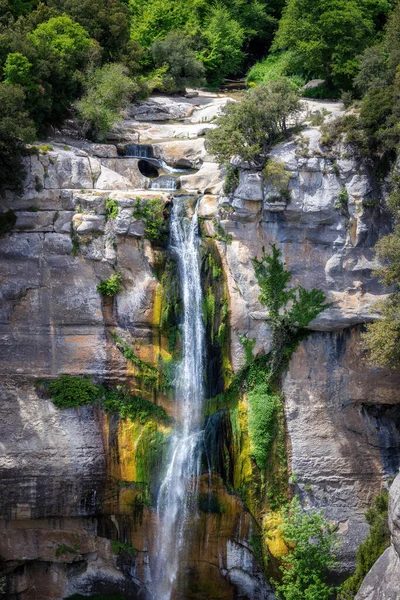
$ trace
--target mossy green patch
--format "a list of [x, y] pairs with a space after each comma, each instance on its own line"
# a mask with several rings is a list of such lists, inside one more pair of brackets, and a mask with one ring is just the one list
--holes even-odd
[[251, 453], [262, 474], [266, 471], [269, 456], [273, 442], [276, 436], [276, 420], [277, 396], [271, 392], [270, 388], [266, 383], [262, 383], [255, 386], [247, 395], [249, 404], [248, 419], [248, 427]]
[[136, 479], [137, 483], [150, 484], [153, 474], [161, 469], [162, 463], [166, 448], [166, 439], [164, 434], [159, 428], [157, 423], [153, 421], [149, 421], [143, 428], [139, 438], [137, 442], [135, 458], [136, 468]]

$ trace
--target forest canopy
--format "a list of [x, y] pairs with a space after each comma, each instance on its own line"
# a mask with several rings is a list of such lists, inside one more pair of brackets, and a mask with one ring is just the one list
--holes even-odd
[[[20, 158], [25, 143], [37, 137], [45, 138], [50, 126], [59, 126], [65, 118], [78, 117], [85, 135], [101, 139], [118, 119], [122, 106], [155, 90], [169, 93], [184, 92], [187, 87], [204, 86], [217, 90], [225, 78], [243, 78], [252, 66], [247, 79], [251, 86], [289, 77], [295, 88], [311, 78], [320, 77], [326, 81], [323, 93], [336, 98], [346, 89], [359, 96], [367, 96], [364, 122], [374, 117], [374, 108], [380, 107], [379, 122], [385, 126], [393, 117], [393, 101], [396, 97], [399, 77], [394, 77], [400, 56], [398, 2], [393, 0], [193, 0], [0, 0], [0, 94], [7, 99], [0, 117], [1, 163], [8, 166], [0, 181], [0, 191], [21, 182], [23, 173]], [[369, 138], [375, 145], [396, 143], [384, 133], [376, 136], [372, 126]], [[376, 91], [375, 83], [383, 89]]]

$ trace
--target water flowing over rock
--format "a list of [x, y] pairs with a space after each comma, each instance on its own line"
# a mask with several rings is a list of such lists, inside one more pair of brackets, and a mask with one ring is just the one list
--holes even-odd
[[151, 585], [154, 598], [161, 600], [170, 600], [173, 587], [176, 581], [180, 558], [187, 544], [189, 517], [196, 518], [195, 500], [197, 493], [197, 483], [200, 473], [201, 414], [204, 396], [203, 374], [205, 353], [204, 344], [204, 331], [202, 317], [202, 295], [200, 269], [198, 250], [198, 228], [197, 205], [192, 219], [185, 216], [185, 203], [175, 200], [171, 218], [171, 247], [177, 258], [179, 276], [183, 301], [182, 348], [182, 360], [177, 370], [176, 381], [176, 417], [178, 421], [178, 429], [171, 439], [167, 472], [160, 486], [157, 503], [159, 522], [156, 530], [157, 548], [153, 571], [154, 589]]

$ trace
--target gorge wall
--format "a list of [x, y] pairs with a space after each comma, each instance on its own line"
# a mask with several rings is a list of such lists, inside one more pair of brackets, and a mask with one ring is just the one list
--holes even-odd
[[[0, 238], [2, 295], [0, 327], [1, 355], [0, 547], [3, 592], [12, 600], [54, 600], [78, 594], [125, 593], [131, 598], [148, 599], [149, 559], [154, 532], [153, 498], [172, 422], [126, 420], [93, 406], [57, 410], [38, 382], [67, 375], [87, 375], [108, 386], [126, 386], [173, 414], [173, 399], [169, 384], [151, 386], [123, 350], [130, 346], [140, 361], [163, 370], [179, 358], [175, 339], [180, 302], [173, 262], [165, 239], [149, 241], [143, 209], [156, 198], [163, 199], [165, 223], [175, 194], [186, 195], [188, 203], [199, 202], [203, 291], [213, 310], [205, 310], [208, 350], [207, 385], [210, 398], [219, 393], [245, 362], [242, 336], [255, 340], [254, 355], [270, 351], [268, 315], [258, 299], [259, 291], [251, 260], [272, 242], [279, 246], [296, 285], [321, 288], [332, 305], [310, 324], [310, 335], [300, 344], [283, 376], [286, 451], [292, 492], [297, 492], [306, 508], [321, 508], [343, 536], [337, 578], [343, 578], [354, 566], [355, 550], [369, 532], [363, 513], [386, 480], [396, 475], [400, 462], [400, 416], [398, 392], [400, 377], [367, 365], [359, 339], [363, 324], [376, 317], [370, 307], [384, 292], [374, 276], [373, 244], [390, 227], [383, 196], [370, 170], [344, 147], [328, 153], [320, 143], [320, 127], [308, 125], [299, 136], [274, 148], [272, 157], [283, 161], [290, 176], [290, 200], [281, 198], [256, 169], [234, 158], [240, 184], [227, 196], [223, 190], [223, 174], [204, 149], [204, 132], [228, 98], [200, 96], [192, 99], [156, 98], [132, 108], [108, 144], [92, 144], [74, 139], [68, 130], [59, 131], [52, 141], [27, 157], [27, 177], [23, 196], [6, 195], [2, 210], [14, 209], [17, 219], [14, 229]], [[256, 542], [265, 539], [270, 557], [267, 578], [283, 550], [275, 531], [277, 511], [260, 491], [260, 473], [251, 455], [246, 396], [229, 407], [210, 401], [206, 413], [206, 454], [211, 455], [212, 472], [201, 475], [198, 519], [193, 521], [192, 542], [181, 574], [187, 584], [176, 598], [273, 599]], [[118, 270], [122, 274], [123, 288], [114, 298], [101, 297], [96, 286]], [[329, 119], [340, 111], [340, 104], [324, 103]], [[106, 206], [108, 198], [117, 202], [118, 214], [111, 216]], [[344, 187], [348, 195], [345, 210], [337, 201]], [[311, 102], [308, 111], [322, 108]]]

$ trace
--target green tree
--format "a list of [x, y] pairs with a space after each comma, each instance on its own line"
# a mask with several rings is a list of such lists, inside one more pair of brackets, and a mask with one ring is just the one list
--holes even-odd
[[243, 160], [254, 161], [263, 166], [267, 160], [267, 154], [271, 146], [288, 135], [288, 121], [300, 111], [300, 103], [297, 93], [288, 80], [282, 78], [267, 85], [261, 85], [249, 92], [241, 103], [230, 102], [223, 108], [221, 116], [216, 121], [218, 128], [207, 131], [206, 138], [206, 148], [210, 153], [215, 155], [220, 164], [227, 163], [233, 155], [239, 155]]
[[297, 497], [295, 497], [288, 507], [284, 507], [282, 512], [283, 522], [281, 527], [284, 541], [290, 550], [288, 555], [282, 558], [282, 577], [280, 582], [275, 582], [276, 590], [278, 597], [284, 600], [328, 600], [332, 597], [333, 588], [326, 583], [328, 569], [336, 565], [335, 550], [337, 543], [333, 528], [320, 512], [315, 511], [307, 512], [303, 510]]
[[276, 47], [294, 50], [297, 63], [309, 77], [322, 77], [337, 86], [350, 87], [358, 66], [358, 55], [373, 42], [377, 24], [383, 15], [388, 14], [392, 4], [387, 0], [289, 0], [280, 23], [276, 38]]
[[24, 149], [25, 143], [33, 141], [35, 134], [35, 129], [33, 123], [29, 118], [25, 108], [25, 95], [22, 87], [14, 84], [3, 84], [0, 84], [0, 104], [1, 108], [0, 119], [0, 195], [8, 188], [20, 190], [25, 176], [25, 170], [21, 158]]
[[118, 59], [121, 57], [130, 37], [130, 10], [126, 3], [119, 0], [50, 0], [49, 5], [57, 8], [60, 12], [64, 12], [75, 21], [84, 27], [90, 37], [98, 41], [105, 53], [107, 58]]
[[205, 83], [204, 77], [205, 73], [204, 67], [201, 61], [196, 58], [196, 54], [193, 48], [193, 39], [188, 36], [184, 36], [177, 32], [170, 32], [164, 40], [156, 40], [151, 47], [151, 51], [156, 67], [162, 67], [164, 64], [168, 67], [163, 78], [163, 89], [168, 92], [185, 91], [186, 87], [192, 87], [199, 86]]
[[89, 77], [86, 86], [86, 91], [82, 98], [75, 105], [79, 116], [84, 121], [83, 128], [85, 133], [94, 139], [100, 139], [111, 130], [114, 125], [121, 119], [120, 110], [127, 105], [135, 90], [134, 82], [127, 75], [127, 69], [122, 65], [115, 63], [110, 63], [94, 71], [93, 75]]
[[225, 77], [236, 73], [242, 65], [244, 58], [244, 54], [242, 48], [245, 36], [245, 32], [241, 26], [230, 14], [228, 9], [221, 6], [217, 6], [213, 10], [203, 32], [203, 37], [207, 47], [200, 53], [200, 57], [204, 64], [211, 79], [218, 83]]
[[374, 46], [366, 49], [361, 56], [359, 62], [359, 69], [354, 79], [354, 86], [364, 95], [370, 90], [374, 88], [379, 88], [386, 87], [390, 81], [389, 77], [387, 56], [381, 46]]
[[4, 82], [14, 84], [29, 85], [31, 82], [31, 73], [32, 63], [30, 63], [26, 56], [20, 53], [10, 53], [7, 57], [4, 69]]
[[28, 38], [33, 44], [37, 54], [36, 67], [36, 76], [43, 89], [42, 95], [47, 103], [47, 120], [59, 122], [65, 115], [71, 104], [81, 93], [84, 79], [84, 72], [98, 59], [99, 45], [91, 39], [84, 28], [70, 19], [66, 14], [58, 17], [53, 17], [37, 26], [35, 30], [28, 34]]
[[269, 312], [269, 323], [272, 332], [271, 371], [272, 375], [278, 373], [284, 361], [289, 358], [299, 343], [301, 335], [307, 325], [322, 312], [328, 308], [330, 304], [325, 303], [326, 298], [323, 292], [318, 289], [307, 290], [301, 286], [288, 288], [292, 276], [281, 259], [281, 252], [275, 245], [271, 244], [272, 254], [268, 255], [263, 246], [263, 253], [261, 259], [252, 259], [255, 272], [260, 289], [259, 301], [266, 306]]

